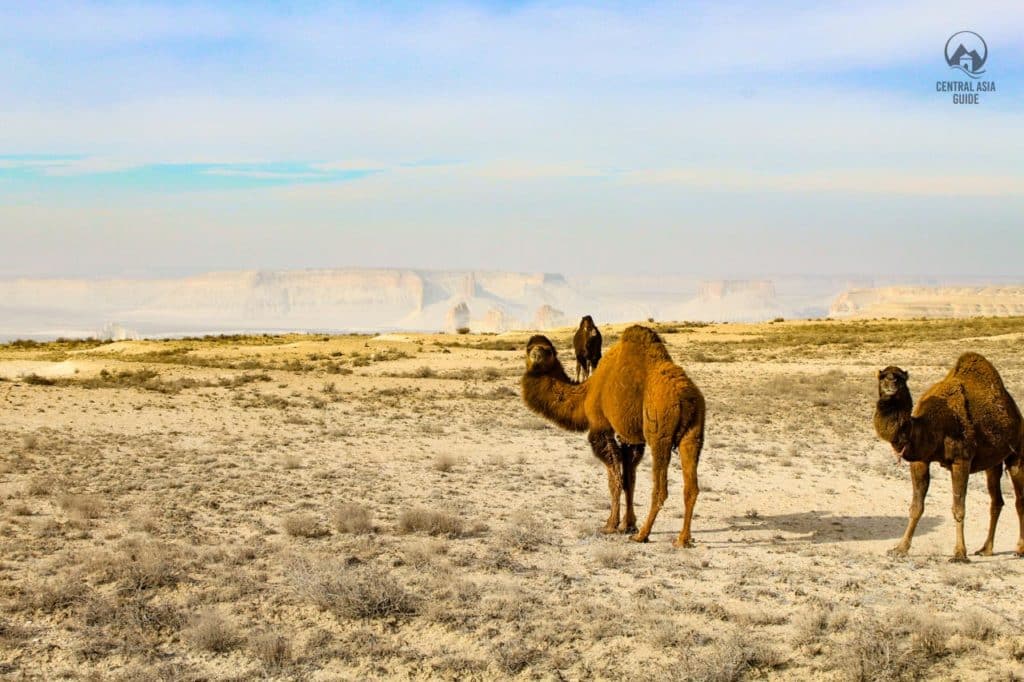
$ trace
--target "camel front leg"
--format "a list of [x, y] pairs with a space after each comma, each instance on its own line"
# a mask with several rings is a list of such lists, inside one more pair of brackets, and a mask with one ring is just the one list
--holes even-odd
[[1015, 508], [1018, 516], [1019, 526], [1019, 535], [1015, 552], [1017, 557], [1024, 557], [1024, 458], [1018, 458], [1016, 463], [1008, 467], [1008, 471], [1014, 488], [1015, 498]]
[[909, 551], [914, 533], [924, 510], [925, 500], [930, 485], [930, 466], [928, 462], [911, 462], [910, 467], [910, 473], [913, 489], [913, 496], [909, 511], [908, 524], [900, 543], [890, 551], [890, 555], [899, 556], [905, 556]]
[[642, 443], [637, 445], [629, 444], [620, 445], [620, 451], [622, 455], [622, 467], [623, 487], [625, 495], [625, 514], [617, 529], [622, 533], [637, 533], [636, 518], [634, 507], [634, 497], [636, 478], [636, 469], [642, 459], [645, 445]]
[[950, 561], [956, 563], [968, 563], [964, 534], [965, 505], [970, 466], [970, 461], [962, 458], [954, 459], [951, 469], [953, 502], [952, 507], [952, 512], [956, 525], [956, 547]]
[[653, 481], [650, 508], [643, 527], [629, 539], [636, 542], [647, 542], [657, 515], [667, 498], [667, 472], [671, 454], [670, 446], [666, 443], [662, 442], [652, 446], [652, 477]]
[[994, 538], [997, 524], [1004, 502], [1001, 490], [1001, 478], [1003, 467], [1003, 463], [999, 463], [986, 471], [987, 487], [990, 498], [990, 520], [987, 537], [984, 544], [975, 554], [983, 556], [992, 556], [993, 550]]
[[591, 432], [588, 436], [594, 455], [605, 464], [606, 468], [611, 507], [609, 517], [600, 532], [607, 534], [614, 533], [618, 530], [620, 513], [620, 501], [622, 490], [622, 470], [621, 453], [615, 441], [614, 434], [609, 431]]

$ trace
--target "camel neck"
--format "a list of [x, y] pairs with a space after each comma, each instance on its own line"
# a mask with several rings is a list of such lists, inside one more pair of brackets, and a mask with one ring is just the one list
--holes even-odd
[[584, 408], [584, 403], [587, 392], [587, 383], [577, 384], [570, 382], [563, 372], [563, 377], [524, 375], [522, 379], [523, 397], [527, 405], [534, 411], [564, 428], [573, 431], [586, 431], [589, 427]]
[[905, 445], [909, 440], [912, 423], [912, 413], [913, 401], [908, 391], [888, 397], [880, 397], [876, 405], [874, 424], [878, 435], [884, 440], [897, 446]]

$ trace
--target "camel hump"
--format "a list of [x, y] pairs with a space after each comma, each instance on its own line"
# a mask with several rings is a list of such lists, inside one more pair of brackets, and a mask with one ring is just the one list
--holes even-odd
[[659, 335], [653, 330], [647, 327], [639, 325], [633, 325], [624, 330], [621, 339], [624, 342], [628, 342], [650, 344], [664, 344]]
[[959, 357], [952, 371], [952, 375], [963, 378], [966, 377], [989, 381], [987, 380], [997, 379], [1001, 385], [1001, 378], [997, 370], [988, 360], [978, 353], [972, 352], [966, 352]]

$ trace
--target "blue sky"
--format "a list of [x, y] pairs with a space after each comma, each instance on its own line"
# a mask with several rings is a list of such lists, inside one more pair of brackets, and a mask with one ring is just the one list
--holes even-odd
[[[695, 3], [0, 3], [0, 212], [0, 276], [156, 274], [214, 269], [376, 266], [602, 272], [654, 272], [736, 276], [769, 273], [861, 273], [881, 275], [1024, 275], [1024, 5], [1019, 2]], [[998, 86], [977, 105], [956, 105], [934, 82], [964, 77], [943, 62], [948, 35], [965, 28], [981, 33], [990, 48], [985, 77]]]

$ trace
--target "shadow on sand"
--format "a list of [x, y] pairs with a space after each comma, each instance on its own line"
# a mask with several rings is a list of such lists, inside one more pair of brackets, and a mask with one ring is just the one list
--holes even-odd
[[[803, 537], [788, 537], [787, 541], [827, 543], [851, 541], [897, 539], [902, 537], [907, 521], [906, 516], [856, 516], [834, 515], [830, 512], [813, 510], [799, 513], [750, 517], [732, 517], [727, 520], [736, 530], [777, 531], [799, 535]], [[938, 527], [942, 521], [938, 517], [925, 515], [921, 518], [914, 536], [919, 537]]]

